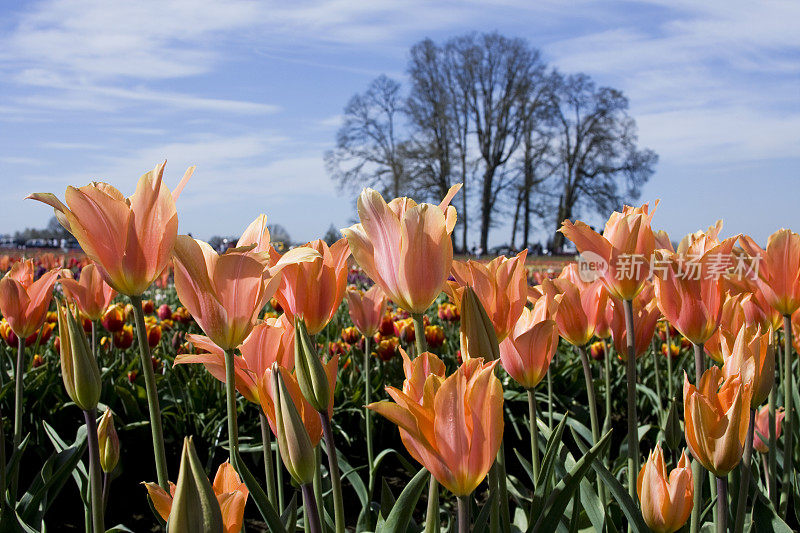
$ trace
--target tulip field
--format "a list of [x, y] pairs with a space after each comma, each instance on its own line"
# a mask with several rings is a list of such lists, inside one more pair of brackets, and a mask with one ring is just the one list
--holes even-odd
[[612, 212], [600, 234], [581, 221], [564, 221], [560, 230], [579, 252], [569, 257], [454, 258], [452, 235], [458, 219], [455, 184], [438, 205], [385, 197], [367, 188], [357, 198], [358, 221], [335, 242], [315, 241], [285, 250], [271, 241], [265, 214], [256, 214], [235, 245], [221, 254], [204, 242], [178, 233], [181, 190], [191, 186], [192, 167], [172, 189], [161, 164], [140, 178], [130, 199], [106, 182], [69, 187], [64, 195], [33, 191], [25, 201], [39, 200], [80, 243], [81, 252], [13, 251], [0, 256], [0, 463], [0, 532], [77, 531], [257, 532], [557, 532], [794, 531], [800, 529], [800, 362], [800, 235], [781, 228], [761, 245], [747, 235], [724, 236], [721, 221], [691, 235], [668, 235], [651, 224], [658, 202]]

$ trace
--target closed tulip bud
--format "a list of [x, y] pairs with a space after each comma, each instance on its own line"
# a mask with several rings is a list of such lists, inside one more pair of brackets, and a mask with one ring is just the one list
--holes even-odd
[[217, 497], [197, 455], [191, 438], [185, 438], [182, 454], [178, 479], [167, 526], [168, 533], [200, 532], [205, 533], [220, 533], [224, 532], [222, 515]]
[[483, 306], [472, 288], [467, 286], [462, 289], [461, 300], [460, 346], [462, 355], [466, 360], [473, 358], [482, 358], [489, 361], [497, 360], [500, 356], [500, 352], [498, 340], [494, 327]]
[[656, 533], [672, 533], [681, 528], [691, 514], [694, 493], [693, 478], [687, 455], [684, 451], [675, 469], [667, 475], [663, 454], [659, 445], [654, 449], [638, 474], [637, 493], [641, 503], [642, 515], [647, 525]]
[[162, 328], [158, 325], [148, 325], [146, 328], [147, 334], [148, 344], [150, 348], [154, 348], [158, 346], [161, 340], [162, 334]]
[[109, 473], [114, 470], [118, 462], [120, 455], [120, 445], [117, 433], [114, 426], [113, 417], [112, 413], [110, 409], [106, 409], [97, 428], [100, 460], [101, 467], [104, 472]]
[[295, 355], [295, 371], [299, 385], [304, 396], [318, 412], [327, 413], [330, 402], [330, 387], [325, 369], [319, 356], [314, 348], [303, 320], [296, 317], [295, 324], [295, 341], [294, 345]]
[[59, 334], [61, 341], [60, 355], [62, 375], [66, 391], [75, 404], [84, 411], [94, 409], [98, 404], [101, 388], [100, 372], [83, 329], [69, 308], [58, 303], [59, 322]]
[[[754, 422], [755, 426], [753, 446], [758, 451], [765, 454], [769, 452], [769, 407], [766, 405], [757, 411]], [[776, 440], [781, 436], [782, 422], [785, 416], [785, 412], [782, 406], [776, 410], [775, 417], [775, 436]]]
[[315, 453], [308, 434], [300, 415], [291, 397], [281, 374], [283, 370], [276, 364], [273, 364], [272, 370], [275, 416], [277, 429], [276, 433], [282, 460], [289, 473], [298, 484], [304, 485], [313, 482], [316, 465]]
[[158, 307], [158, 316], [160, 320], [167, 320], [172, 318], [172, 311], [168, 304], [165, 303]]
[[123, 309], [120, 305], [116, 304], [109, 307], [102, 316], [101, 322], [104, 328], [108, 331], [114, 333], [119, 331], [123, 328], [125, 320]]

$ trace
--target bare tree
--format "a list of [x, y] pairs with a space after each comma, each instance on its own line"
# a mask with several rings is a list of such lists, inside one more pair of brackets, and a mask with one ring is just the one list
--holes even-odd
[[425, 39], [411, 48], [408, 72], [411, 83], [410, 93], [406, 103], [406, 110], [411, 130], [411, 139], [408, 144], [407, 151], [414, 190], [425, 199], [440, 199], [446, 195], [452, 183], [452, 172], [454, 152], [454, 123], [450, 112], [452, 105], [450, 100], [451, 96], [446, 86], [445, 65], [442, 50], [429, 39]]
[[377, 188], [383, 192], [397, 197], [401, 195], [405, 173], [402, 141], [398, 137], [404, 102], [400, 93], [401, 85], [396, 81], [382, 75], [373, 81], [364, 93], [353, 96], [345, 108], [344, 123], [337, 133], [336, 148], [325, 154], [326, 167], [329, 173], [341, 186], [356, 190], [366, 186]]
[[448, 44], [458, 70], [456, 78], [466, 99], [482, 165], [480, 204], [481, 210], [480, 245], [485, 250], [488, 244], [488, 235], [499, 194], [508, 184], [501, 179], [505, 173], [498, 173], [498, 169], [508, 161], [517, 149], [522, 139], [522, 122], [520, 118], [520, 96], [528, 91], [536, 70], [545, 68], [537, 50], [531, 48], [522, 39], [509, 39], [496, 33], [480, 34], [471, 34], [453, 39]]
[[[557, 230], [563, 220], [572, 217], [576, 208], [580, 206], [603, 212], [614, 210], [625, 202], [637, 199], [640, 194], [640, 189], [653, 173], [658, 157], [651, 149], [639, 149], [635, 121], [628, 113], [629, 102], [621, 91], [606, 87], [597, 88], [592, 80], [584, 74], [557, 77], [557, 87], [554, 93], [556, 114], [556, 148], [559, 165], [555, 194], [558, 199], [555, 222]], [[553, 248], [558, 249], [563, 245], [563, 235], [556, 231], [553, 240]]]

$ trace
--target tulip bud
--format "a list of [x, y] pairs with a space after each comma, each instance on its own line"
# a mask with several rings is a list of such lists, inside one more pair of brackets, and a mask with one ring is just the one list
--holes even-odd
[[167, 526], [167, 533], [201, 532], [214, 533], [222, 533], [224, 529], [221, 511], [218, 500], [198, 458], [191, 438], [185, 438], [182, 454], [178, 479]]
[[99, 400], [101, 389], [100, 373], [95, 359], [90, 347], [85, 333], [68, 306], [63, 306], [59, 302], [58, 307], [59, 335], [61, 339], [60, 356], [62, 375], [66, 391], [75, 404], [85, 412], [95, 408]]
[[112, 413], [110, 409], [106, 409], [97, 428], [100, 459], [100, 463], [103, 471], [109, 473], [114, 470], [118, 462], [120, 455], [120, 443], [114, 425]]
[[119, 305], [112, 305], [106, 310], [101, 319], [101, 323], [106, 330], [113, 333], [119, 331], [123, 328], [125, 319], [122, 307]]
[[687, 456], [684, 451], [675, 469], [667, 473], [662, 451], [657, 444], [638, 474], [637, 483], [637, 493], [641, 502], [642, 515], [646, 524], [656, 533], [673, 533], [682, 527], [691, 514], [694, 490], [692, 473]]
[[316, 465], [315, 453], [306, 429], [299, 413], [284, 383], [280, 367], [276, 364], [272, 365], [272, 381], [277, 437], [282, 460], [285, 466], [295, 481], [301, 485], [307, 484], [313, 481]]
[[463, 288], [463, 294], [461, 300], [461, 309], [460, 342], [461, 352], [465, 359], [480, 358], [490, 361], [499, 359], [500, 355], [499, 344], [493, 324], [480, 301], [472, 288], [468, 286]]
[[295, 341], [294, 345], [295, 355], [295, 373], [301, 390], [304, 396], [314, 409], [322, 413], [327, 413], [329, 404], [330, 387], [324, 367], [312, 343], [304, 322], [301, 318], [295, 317]]

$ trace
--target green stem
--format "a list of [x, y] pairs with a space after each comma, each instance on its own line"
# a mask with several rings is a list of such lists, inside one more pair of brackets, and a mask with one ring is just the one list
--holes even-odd
[[671, 346], [671, 338], [670, 325], [667, 321], [666, 326], [667, 362], [667, 381], [669, 398], [672, 399], [674, 398], [673, 378], [673, 366]]
[[154, 373], [147, 339], [147, 335], [141, 303], [141, 296], [129, 296], [135, 320], [139, 350], [140, 360], [145, 381], [155, 462], [158, 484], [164, 489], [169, 491], [167, 466], [160, 409]]
[[636, 482], [639, 470], [638, 435], [638, 420], [636, 406], [636, 378], [635, 336], [633, 317], [632, 301], [624, 299], [623, 304], [625, 314], [627, 353], [626, 367], [627, 389], [627, 419], [628, 471], [628, 488], [631, 498], [636, 499]]
[[326, 511], [324, 505], [324, 501], [322, 493], [321, 459], [321, 449], [319, 445], [314, 448], [315, 454], [315, 473], [313, 481], [313, 490], [314, 496], [319, 513], [321, 522], [325, 525], [325, 531], [328, 531], [328, 523], [326, 519]]
[[492, 498], [490, 510], [489, 525], [489, 529], [490, 533], [499, 533], [501, 529], [500, 530], [499, 496], [499, 485], [497, 469], [497, 463], [495, 462], [490, 469], [488, 473], [488, 483], [490, 494]]
[[268, 425], [268, 421], [263, 413], [259, 413], [259, 417], [262, 440], [262, 449], [265, 466], [265, 474], [267, 489], [267, 494], [270, 505], [277, 506], [276, 496], [274, 466], [272, 462], [271, 443], [271, 431]]
[[[702, 508], [702, 492], [704, 475], [702, 466], [696, 459], [692, 464], [693, 477], [694, 481], [694, 489], [693, 504], [690, 529], [691, 533], [698, 533], [700, 529], [700, 523]], [[703, 371], [704, 364], [703, 355], [703, 345], [693, 344], [695, 363], [696, 385], [698, 387]]]
[[425, 527], [424, 533], [439, 533], [439, 492], [438, 483], [435, 478], [431, 475], [429, 482]]
[[96, 413], [96, 409], [94, 408], [88, 411], [84, 411], [84, 415], [87, 432], [87, 443], [89, 455], [89, 465], [91, 504], [93, 533], [105, 533], [103, 510], [104, 512], [101, 476], [102, 476], [99, 455], [99, 446], [97, 430]]
[[458, 533], [470, 533], [470, 495], [457, 497], [457, 510], [458, 518], [457, 522], [458, 526]]
[[[581, 346], [575, 346], [581, 361], [586, 385], [590, 416], [590, 420], [593, 440], [593, 444], [597, 444], [600, 439], [600, 430], [599, 419], [597, 411], [596, 400], [592, 374], [585, 348]], [[605, 486], [598, 477], [597, 481], [598, 485], [598, 493], [601, 502], [606, 502]]]
[[728, 511], [728, 502], [727, 477], [717, 477], [716, 482], [718, 498], [716, 504], [717, 511], [716, 526], [716, 533], [727, 533]]
[[301, 486], [305, 511], [305, 515], [307, 520], [309, 533], [322, 533], [320, 517], [319, 511], [312, 484], [308, 483]]
[[538, 431], [535, 394], [533, 389], [528, 389], [527, 392], [529, 411], [530, 434], [531, 454], [531, 462], [533, 473], [534, 488], [538, 483], [539, 475], [539, 460], [538, 437]]
[[370, 527], [370, 505], [374, 484], [374, 460], [372, 419], [371, 410], [366, 407], [371, 403], [371, 396], [370, 349], [370, 336], [364, 335], [364, 362], [363, 366], [365, 395], [365, 423], [366, 443], [368, 462], [368, 491], [365, 506], [365, 525], [368, 530]]
[[229, 445], [229, 460], [233, 465], [235, 455], [238, 450], [238, 430], [236, 400], [234, 358], [234, 354], [233, 350], [225, 350], [225, 360], [226, 380], [225, 384]]
[[[14, 373], [15, 377], [15, 409], [13, 443], [13, 449], [17, 450], [22, 439], [23, 396], [23, 387], [25, 342], [24, 338], [19, 337], [17, 355], [16, 365]], [[11, 494], [13, 500], [16, 496], [18, 483], [19, 469], [18, 467], [11, 481]], [[5, 462], [2, 466], [5, 468]]]
[[604, 371], [605, 393], [605, 414], [602, 432], [603, 435], [610, 429], [611, 415], [611, 401], [612, 395], [610, 377], [610, 369], [611, 351], [614, 347], [603, 340], [604, 348]]
[[[777, 489], [777, 453], [776, 440], [777, 440], [776, 429], [777, 386], [775, 382], [777, 374], [774, 374], [772, 381], [772, 386], [769, 395], [768, 405], [769, 421], [768, 435], [769, 439], [768, 466], [768, 494], [774, 508], [778, 508], [779, 499]], [[774, 337], [778, 352], [777, 356], [780, 361], [780, 346], [778, 342], [777, 331]]]
[[345, 522], [341, 480], [336, 451], [330, 420], [326, 412], [320, 412], [319, 414], [322, 425], [328, 459], [329, 473], [331, 480], [332, 490], [334, 502], [335, 524], [336, 533], [344, 533], [345, 529]]
[[552, 431], [553, 427], [553, 384], [552, 379], [551, 368], [549, 365], [547, 372], [547, 384], [548, 406], [548, 429]]
[[510, 533], [510, 517], [509, 500], [507, 484], [507, 475], [505, 465], [504, 443], [501, 441], [495, 463], [497, 467], [498, 492], [500, 499], [499, 504], [500, 508], [501, 526], [502, 533]]
[[754, 435], [754, 421], [756, 413], [755, 408], [750, 407], [750, 416], [748, 429], [743, 456], [741, 464], [741, 476], [736, 507], [736, 516], [734, 533], [742, 533], [744, 528], [745, 514], [747, 503], [751, 473], [751, 463]]
[[[2, 414], [2, 409], [0, 406], [0, 465], [3, 465], [0, 469], [0, 492], [5, 492], [5, 487], [7, 487], [7, 474], [5, 465], [7, 465], [6, 458], [4, 425], [2, 422], [3, 419]], [[3, 496], [0, 496], [0, 515], [5, 516], [7, 499]], [[2, 373], [1, 369], [0, 373]]]
[[784, 362], [783, 366], [785, 419], [784, 420], [784, 460], [782, 480], [782, 489], [779, 507], [781, 515], [786, 516], [789, 497], [792, 489], [792, 479], [794, 475], [792, 466], [793, 458], [793, 420], [794, 416], [793, 409], [793, 397], [792, 362], [791, 358], [792, 352], [792, 327], [790, 315], [783, 315], [784, 329]]
[[425, 332], [423, 314], [411, 314], [413, 320], [415, 336], [416, 357], [427, 350], [427, 344], [425, 336]]
[[659, 369], [658, 358], [658, 354], [656, 350], [655, 336], [651, 341], [651, 349], [653, 356], [656, 390], [656, 394], [658, 402], [658, 407], [659, 411], [658, 418], [660, 420], [663, 414], [663, 407], [661, 389], [661, 377]]

